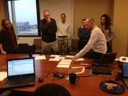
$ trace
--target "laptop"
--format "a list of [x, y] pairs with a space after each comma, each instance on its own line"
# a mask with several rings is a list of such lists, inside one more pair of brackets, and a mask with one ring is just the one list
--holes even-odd
[[124, 64], [123, 62], [121, 67], [122, 71], [122, 75], [121, 78], [125, 84], [128, 89], [128, 63], [124, 62]]
[[102, 57], [98, 60], [96, 59], [91, 62], [91, 64], [107, 64], [112, 63], [115, 59], [117, 55], [117, 52], [113, 52], [111, 53], [107, 53], [102, 55]]
[[114, 59], [115, 60], [117, 53], [118, 52], [114, 52], [112, 53], [107, 53], [102, 56], [99, 60], [94, 60], [91, 62], [92, 66], [92, 73], [97, 74], [106, 74], [111, 75], [111, 69], [109, 65], [109, 64], [113, 63]]
[[28, 57], [30, 58], [22, 58], [8, 59], [7, 62], [7, 80], [2, 88], [8, 88], [6, 89], [12, 88], [23, 87], [27, 86], [31, 86], [35, 84], [35, 65], [34, 61], [35, 62], [33, 57]]

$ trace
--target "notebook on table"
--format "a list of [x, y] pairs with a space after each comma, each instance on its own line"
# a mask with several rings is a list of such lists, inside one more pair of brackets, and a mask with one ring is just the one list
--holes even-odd
[[8, 59], [7, 62], [7, 80], [4, 85], [3, 88], [8, 88], [6, 89], [12, 88], [23, 87], [27, 86], [31, 86], [35, 84], [35, 65], [34, 61], [35, 62], [33, 57], [29, 57], [31, 58], [24, 58]]
[[97, 74], [111, 74], [111, 69], [109, 65], [109, 64], [113, 63], [114, 59], [115, 60], [117, 53], [118, 52], [115, 52], [111, 53], [107, 53], [102, 56], [99, 60], [94, 60], [91, 62], [92, 66], [92, 73]]
[[124, 64], [123, 62], [121, 67], [122, 71], [122, 76], [121, 77], [125, 84], [128, 89], [128, 63], [124, 62]]

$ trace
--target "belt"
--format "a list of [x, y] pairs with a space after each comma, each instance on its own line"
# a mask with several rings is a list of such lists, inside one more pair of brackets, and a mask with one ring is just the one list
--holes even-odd
[[67, 36], [58, 36], [58, 38], [67, 38]]

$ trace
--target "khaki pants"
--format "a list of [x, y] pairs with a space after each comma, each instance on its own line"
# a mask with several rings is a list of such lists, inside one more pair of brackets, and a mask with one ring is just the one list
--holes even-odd
[[68, 37], [64, 37], [62, 38], [58, 37], [57, 39], [58, 45], [58, 52], [61, 54], [66, 54], [64, 55], [68, 54], [69, 48], [71, 45], [71, 39], [66, 38]]
[[52, 51], [57, 52], [57, 45], [56, 41], [52, 42], [48, 42], [42, 41], [42, 52], [43, 54], [48, 52], [43, 52], [46, 50], [44, 49], [49, 50], [54, 50]]
[[64, 45], [66, 50], [68, 47], [68, 42], [67, 38], [59, 38], [57, 39], [58, 43], [58, 51], [60, 52], [64, 51], [64, 49], [63, 47]]

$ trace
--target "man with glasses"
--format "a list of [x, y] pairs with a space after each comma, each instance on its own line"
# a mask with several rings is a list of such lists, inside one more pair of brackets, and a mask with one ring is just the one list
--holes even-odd
[[41, 20], [40, 25], [41, 30], [42, 34], [41, 36], [42, 42], [42, 53], [47, 53], [45, 52], [48, 48], [48, 51], [50, 49], [55, 52], [57, 48], [56, 47], [56, 37], [57, 27], [55, 19], [51, 18], [50, 16], [51, 16], [49, 11], [47, 10], [46, 9], [43, 13], [43, 17], [45, 17]]

